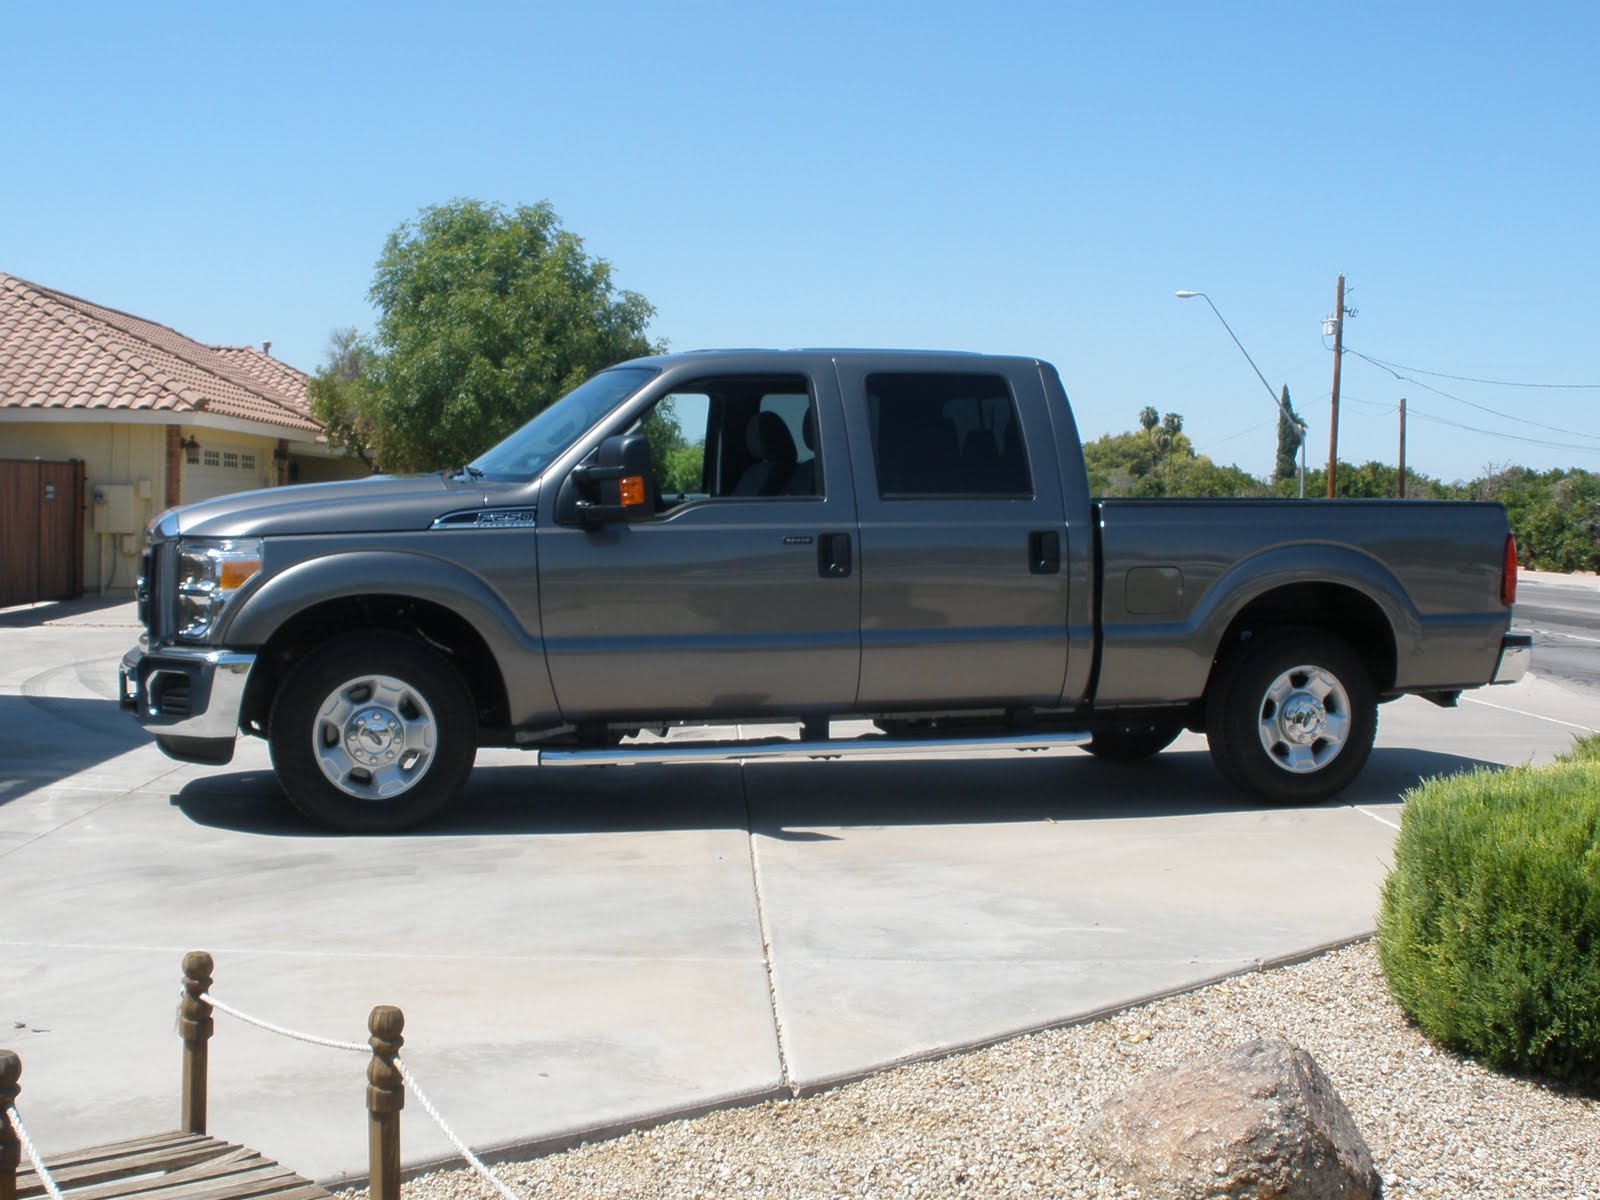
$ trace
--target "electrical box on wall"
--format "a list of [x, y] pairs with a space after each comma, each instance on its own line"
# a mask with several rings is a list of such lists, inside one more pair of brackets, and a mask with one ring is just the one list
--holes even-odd
[[135, 490], [133, 484], [90, 484], [90, 492], [93, 533], [104, 534], [137, 533], [139, 528], [134, 509]]

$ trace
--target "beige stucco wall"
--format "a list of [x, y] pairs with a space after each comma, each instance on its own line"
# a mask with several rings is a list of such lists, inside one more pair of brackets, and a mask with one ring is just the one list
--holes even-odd
[[94, 487], [104, 484], [135, 484], [132, 516], [139, 528], [164, 506], [165, 428], [159, 425], [121, 425], [110, 423], [8, 423], [0, 424], [0, 458], [64, 461], [77, 458], [85, 462], [86, 494], [83, 577], [86, 593], [97, 593], [107, 583], [119, 590], [131, 588], [136, 575], [138, 545], [126, 554], [120, 538], [96, 536], [88, 503]]

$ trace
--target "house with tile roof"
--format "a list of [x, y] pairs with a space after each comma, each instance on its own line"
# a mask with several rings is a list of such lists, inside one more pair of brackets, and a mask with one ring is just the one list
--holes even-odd
[[16, 602], [26, 587], [14, 583], [24, 556], [18, 525], [27, 526], [30, 483], [24, 464], [79, 463], [83, 496], [66, 497], [58, 476], [46, 502], [80, 503], [78, 586], [87, 591], [132, 586], [141, 533], [150, 517], [168, 507], [235, 491], [365, 474], [363, 464], [330, 448], [308, 406], [306, 374], [270, 356], [270, 346], [217, 346], [198, 343], [171, 328], [0, 272], [0, 493], [10, 511], [0, 517], [0, 581], [11, 575], [14, 586], [0, 585], [0, 604]]

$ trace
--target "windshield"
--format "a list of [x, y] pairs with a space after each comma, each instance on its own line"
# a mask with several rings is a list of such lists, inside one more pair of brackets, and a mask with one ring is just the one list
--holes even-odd
[[511, 435], [473, 461], [469, 466], [488, 475], [500, 477], [530, 478], [542, 471], [564, 450], [625, 398], [635, 392], [658, 373], [652, 367], [621, 367], [601, 372], [551, 405]]

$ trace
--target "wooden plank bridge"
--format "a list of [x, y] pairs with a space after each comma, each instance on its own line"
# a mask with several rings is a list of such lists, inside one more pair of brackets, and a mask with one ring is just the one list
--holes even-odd
[[[51, 1156], [47, 1164], [52, 1179], [66, 1200], [244, 1200], [320, 1200], [330, 1194], [322, 1188], [251, 1149], [208, 1136], [175, 1131]], [[31, 1168], [20, 1170], [15, 1177], [16, 1200], [35, 1200], [46, 1196], [45, 1186]]]

